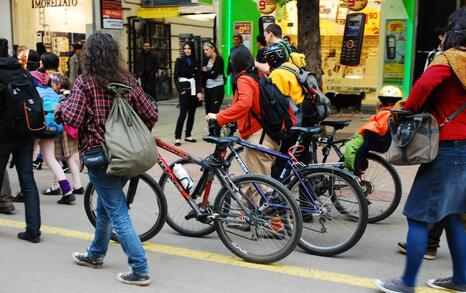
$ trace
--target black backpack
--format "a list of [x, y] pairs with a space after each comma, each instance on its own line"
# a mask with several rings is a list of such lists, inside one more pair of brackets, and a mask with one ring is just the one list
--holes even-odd
[[302, 70], [303, 69], [296, 70], [287, 66], [281, 66], [280, 69], [284, 69], [294, 73], [301, 85], [305, 96], [304, 100], [299, 106], [301, 113], [301, 121], [298, 121], [298, 124], [307, 127], [316, 125], [326, 118], [331, 114], [331, 101], [323, 94], [318, 85], [315, 75], [308, 71]]
[[45, 117], [42, 100], [37, 91], [29, 74], [22, 68], [8, 70], [0, 69], [0, 82], [6, 85], [5, 100], [6, 109], [5, 116], [6, 126], [10, 136], [16, 138], [24, 138], [33, 136], [41, 133], [46, 128]]
[[[266, 77], [259, 78], [257, 75], [247, 73], [246, 75], [254, 79], [259, 84], [260, 94], [260, 101], [261, 115], [262, 119], [260, 119], [258, 115], [252, 111], [250, 111], [253, 117], [259, 122], [262, 127], [264, 132], [272, 138], [276, 142], [280, 143], [290, 129], [293, 125], [292, 115], [290, 109], [290, 97], [284, 95], [272, 81]], [[262, 136], [260, 143], [262, 143], [263, 139]]]

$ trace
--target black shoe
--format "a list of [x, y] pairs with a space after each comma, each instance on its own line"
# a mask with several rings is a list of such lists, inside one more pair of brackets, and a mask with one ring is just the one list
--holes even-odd
[[70, 204], [74, 201], [76, 200], [76, 199], [73, 193], [68, 194], [70, 195], [63, 195], [61, 199], [56, 202], [59, 204]]
[[151, 280], [150, 276], [140, 276], [131, 271], [124, 273], [119, 273], [117, 276], [117, 280], [123, 283], [128, 284], [141, 286], [145, 286], [149, 285]]
[[44, 195], [61, 195], [61, 190], [60, 188], [54, 189], [51, 188], [53, 187], [50, 187], [46, 189], [41, 192]]
[[67, 161], [62, 160], [62, 168], [65, 174], [66, 173], [70, 173], [70, 170], [69, 165], [65, 162]]
[[72, 255], [74, 262], [80, 265], [87, 266], [93, 268], [101, 268], [103, 264], [103, 262], [101, 261], [97, 261], [93, 260], [89, 257], [87, 253], [84, 253], [74, 252]]
[[14, 205], [10, 202], [0, 202], [0, 213], [7, 214], [12, 214], [15, 209]]
[[33, 168], [37, 170], [41, 170], [42, 169], [43, 161], [38, 159], [37, 160], [33, 162]]
[[16, 195], [17, 196], [13, 198], [13, 202], [25, 202], [25, 198], [23, 194], [20, 192]]
[[24, 240], [29, 241], [33, 243], [39, 243], [40, 241], [40, 237], [41, 233], [34, 234], [34, 235], [28, 232], [21, 232], [17, 234], [18, 238]]
[[84, 189], [85, 188], [81, 187], [77, 189], [73, 189], [73, 194], [84, 194]]

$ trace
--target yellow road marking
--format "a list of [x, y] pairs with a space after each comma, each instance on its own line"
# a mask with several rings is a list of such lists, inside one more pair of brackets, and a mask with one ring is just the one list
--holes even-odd
[[[373, 279], [338, 273], [311, 269], [295, 266], [276, 264], [264, 265], [249, 263], [235, 257], [202, 251], [146, 242], [144, 246], [147, 251], [199, 260], [258, 270], [267, 271], [304, 278], [321, 280], [330, 282], [367, 288], [376, 288], [373, 282]], [[90, 241], [94, 238], [92, 233], [47, 226], [41, 226], [42, 233]], [[25, 225], [24, 222], [0, 219], [0, 226], [20, 229], [24, 229]], [[427, 293], [442, 292], [442, 291], [424, 287], [415, 289], [417, 293]]]

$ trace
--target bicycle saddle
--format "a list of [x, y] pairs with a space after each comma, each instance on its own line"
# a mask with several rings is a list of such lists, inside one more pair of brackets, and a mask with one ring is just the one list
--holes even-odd
[[240, 138], [235, 136], [220, 137], [212, 136], [206, 136], [202, 138], [204, 139], [203, 140], [209, 143], [213, 143], [219, 145], [227, 146], [231, 145], [240, 141]]
[[323, 129], [319, 127], [292, 127], [291, 126], [290, 131], [299, 133], [307, 135], [315, 135], [319, 134], [323, 132]]
[[322, 121], [320, 124], [324, 126], [329, 126], [333, 127], [338, 130], [346, 127], [350, 124], [352, 120], [345, 120], [341, 121]]

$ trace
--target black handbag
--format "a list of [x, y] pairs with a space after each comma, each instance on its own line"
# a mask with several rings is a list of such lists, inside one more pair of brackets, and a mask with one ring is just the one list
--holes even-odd
[[83, 152], [83, 161], [84, 165], [88, 168], [94, 168], [103, 167], [108, 165], [108, 161], [106, 152], [104, 148], [105, 147], [94, 147], [96, 148], [91, 148]]

